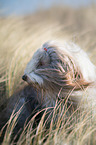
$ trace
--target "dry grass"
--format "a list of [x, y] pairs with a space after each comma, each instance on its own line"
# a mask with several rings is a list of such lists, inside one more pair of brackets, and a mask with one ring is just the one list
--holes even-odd
[[[96, 141], [96, 137], [95, 139], [96, 133], [96, 126], [95, 122], [96, 118], [94, 117], [92, 117], [91, 111], [89, 112], [86, 110], [80, 112], [79, 109], [75, 110], [71, 115], [68, 111], [70, 107], [66, 107], [66, 101], [65, 105], [63, 101], [58, 102], [60, 103], [56, 103], [55, 107], [53, 109], [51, 108], [46, 108], [44, 113], [37, 127], [37, 128], [34, 129], [33, 125], [36, 117], [40, 112], [39, 112], [33, 116], [29, 122], [30, 123], [25, 124], [24, 127], [23, 132], [21, 133], [19, 138], [16, 144], [20, 145], [25, 144], [31, 144], [35, 145], [38, 144], [42, 145], [43, 144], [47, 145], [51, 144], [58, 145], [56, 144], [65, 145], [75, 144], [84, 145], [86, 144], [91, 145], [95, 145]], [[9, 120], [8, 124], [4, 137], [2, 145], [5, 145], [14, 144], [14, 139], [15, 141], [19, 134], [16, 134], [14, 138], [11, 140], [12, 135], [17, 122], [18, 117], [20, 114], [21, 110], [19, 110], [15, 115], [14, 112], [13, 112]]]
[[[96, 64], [96, 10], [96, 6], [90, 6], [92, 7], [76, 9], [60, 7], [60, 8], [55, 7], [50, 9], [51, 10], [38, 12], [36, 14], [24, 17], [16, 17], [0, 18], [0, 77], [0, 106], [4, 105], [7, 97], [8, 98], [20, 88], [24, 84], [21, 79], [25, 66], [32, 56], [34, 52], [40, 45], [46, 41], [54, 39], [61, 40], [67, 40], [67, 41], [71, 40], [80, 45], [88, 54], [94, 64]], [[43, 144], [43, 141], [45, 141], [45, 144], [76, 144], [81, 145], [86, 144], [91, 145], [96, 143], [96, 126], [95, 122], [96, 120], [96, 116], [92, 117], [90, 112], [86, 114], [86, 110], [85, 110], [79, 114], [78, 111], [74, 112], [70, 115], [68, 115], [68, 109], [62, 108], [62, 103], [55, 106], [51, 120], [49, 131], [45, 131], [46, 127], [47, 120], [45, 119], [46, 111], [42, 117], [41, 120], [36, 130], [32, 130], [32, 125], [34, 121], [34, 116], [26, 127], [21, 135], [17, 144]], [[20, 112], [18, 112], [16, 116], [11, 116], [5, 135], [4, 139], [3, 144], [10, 144], [10, 140], [12, 131], [15, 123]], [[58, 14], [55, 13], [58, 12]], [[67, 118], [66, 116], [67, 113]], [[54, 125], [55, 122], [55, 127]]]

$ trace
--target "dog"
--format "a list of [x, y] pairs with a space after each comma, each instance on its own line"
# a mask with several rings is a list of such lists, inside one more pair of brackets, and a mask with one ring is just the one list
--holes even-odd
[[96, 106], [96, 88], [95, 84], [96, 80], [96, 68], [95, 66], [90, 60], [86, 53], [77, 45], [72, 42], [65, 42], [62, 44], [56, 41], [49, 41], [45, 43], [44, 43], [41, 48], [38, 49], [34, 54], [32, 58], [25, 68], [24, 74], [22, 77], [22, 79], [31, 85], [31, 84], [35, 86], [35, 87], [43, 90], [43, 95], [40, 96], [39, 101], [43, 100], [43, 106], [47, 107], [52, 106], [54, 106], [57, 98], [62, 99], [67, 97], [68, 95], [69, 99], [69, 103], [71, 99], [71, 102], [75, 105], [80, 104], [80, 103], [83, 98], [83, 102], [82, 106], [84, 107], [88, 107], [88, 104], [94, 108], [94, 106]]
[[[11, 115], [14, 108], [16, 113], [17, 112], [22, 108], [21, 114], [18, 119], [14, 132], [13, 137], [18, 133], [18, 130], [23, 129], [25, 122], [33, 116], [44, 108], [49, 107], [54, 107], [56, 103], [56, 100], [60, 100], [68, 98], [68, 103], [73, 105], [74, 109], [76, 106], [76, 108], [80, 105], [88, 110], [92, 108], [93, 113], [95, 113], [96, 107], [96, 69], [95, 65], [91, 62], [87, 55], [80, 47], [75, 44], [71, 42], [70, 43], [64, 42], [64, 44], [61, 44], [55, 41], [49, 41], [45, 43], [44, 43], [42, 47], [37, 50], [34, 54], [32, 58], [25, 68], [24, 74], [21, 78], [29, 84], [30, 85], [28, 85], [24, 87], [16, 93], [12, 95], [8, 101], [6, 108], [0, 112], [0, 130], [5, 124], [9, 119]], [[36, 120], [37, 125], [39, 121], [42, 116], [42, 112], [40, 115], [40, 112], [36, 119]], [[3, 137], [4, 134], [1, 135], [0, 141], [2, 141]], [[16, 104], [17, 101], [17, 106]]]

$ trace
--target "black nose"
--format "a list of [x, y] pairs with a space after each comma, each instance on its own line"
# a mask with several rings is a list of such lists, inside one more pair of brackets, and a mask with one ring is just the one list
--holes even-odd
[[27, 76], [25, 75], [23, 75], [22, 78], [25, 82], [27, 80]]

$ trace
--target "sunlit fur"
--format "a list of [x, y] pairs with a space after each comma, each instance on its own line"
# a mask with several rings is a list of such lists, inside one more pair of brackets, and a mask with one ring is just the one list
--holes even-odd
[[38, 89], [38, 87], [44, 91], [43, 97], [44, 105], [47, 106], [53, 106], [55, 103], [57, 97], [61, 98], [65, 98], [69, 95], [69, 98], [74, 104], [81, 101], [82, 99], [87, 100], [87, 104], [89, 101], [91, 105], [96, 104], [96, 99], [95, 95], [96, 93], [95, 88], [96, 72], [96, 68], [91, 62], [86, 53], [78, 46], [71, 42], [70, 43], [64, 42], [64, 44], [61, 44], [55, 41], [50, 41], [48, 42], [47, 42], [40, 48], [36, 51], [29, 63], [28, 63], [24, 73], [27, 77], [26, 81], [30, 84], [31, 84], [35, 85]]

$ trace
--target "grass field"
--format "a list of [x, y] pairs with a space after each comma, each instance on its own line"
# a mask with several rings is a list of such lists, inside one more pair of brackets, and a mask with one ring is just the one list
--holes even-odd
[[[84, 8], [76, 9], [64, 7], [53, 7], [46, 11], [39, 11], [32, 15], [27, 16], [23, 17], [18, 17], [12, 16], [5, 18], [1, 17], [0, 20], [0, 109], [4, 108], [4, 104], [6, 104], [6, 99], [8, 98], [24, 85], [24, 83], [21, 78], [23, 74], [26, 65], [32, 56], [35, 50], [37, 49], [46, 41], [54, 39], [63, 41], [63, 40], [75, 42], [77, 44], [87, 52], [92, 62], [96, 65], [96, 6], [92, 4], [92, 6]], [[45, 144], [56, 144], [54, 145], [60, 144], [65, 145], [69, 144], [80, 145], [89, 145], [96, 144], [96, 116], [92, 117], [91, 115], [91, 111], [87, 114], [85, 109], [82, 113], [78, 113], [78, 110], [72, 114], [67, 116], [67, 122], [66, 119], [66, 113], [68, 110], [68, 108], [62, 108], [62, 103], [55, 106], [48, 131], [45, 131], [46, 127], [45, 118], [46, 110], [39, 124], [35, 130], [31, 130], [32, 126], [32, 122], [34, 121], [34, 116], [30, 122], [21, 135], [18, 141], [17, 145], [24, 144], [43, 144], [43, 140]], [[11, 134], [15, 124], [17, 118], [20, 112], [18, 111], [17, 116], [13, 117], [14, 119], [11, 118], [6, 133], [4, 137], [3, 145], [7, 144], [11, 144], [10, 141]]]

